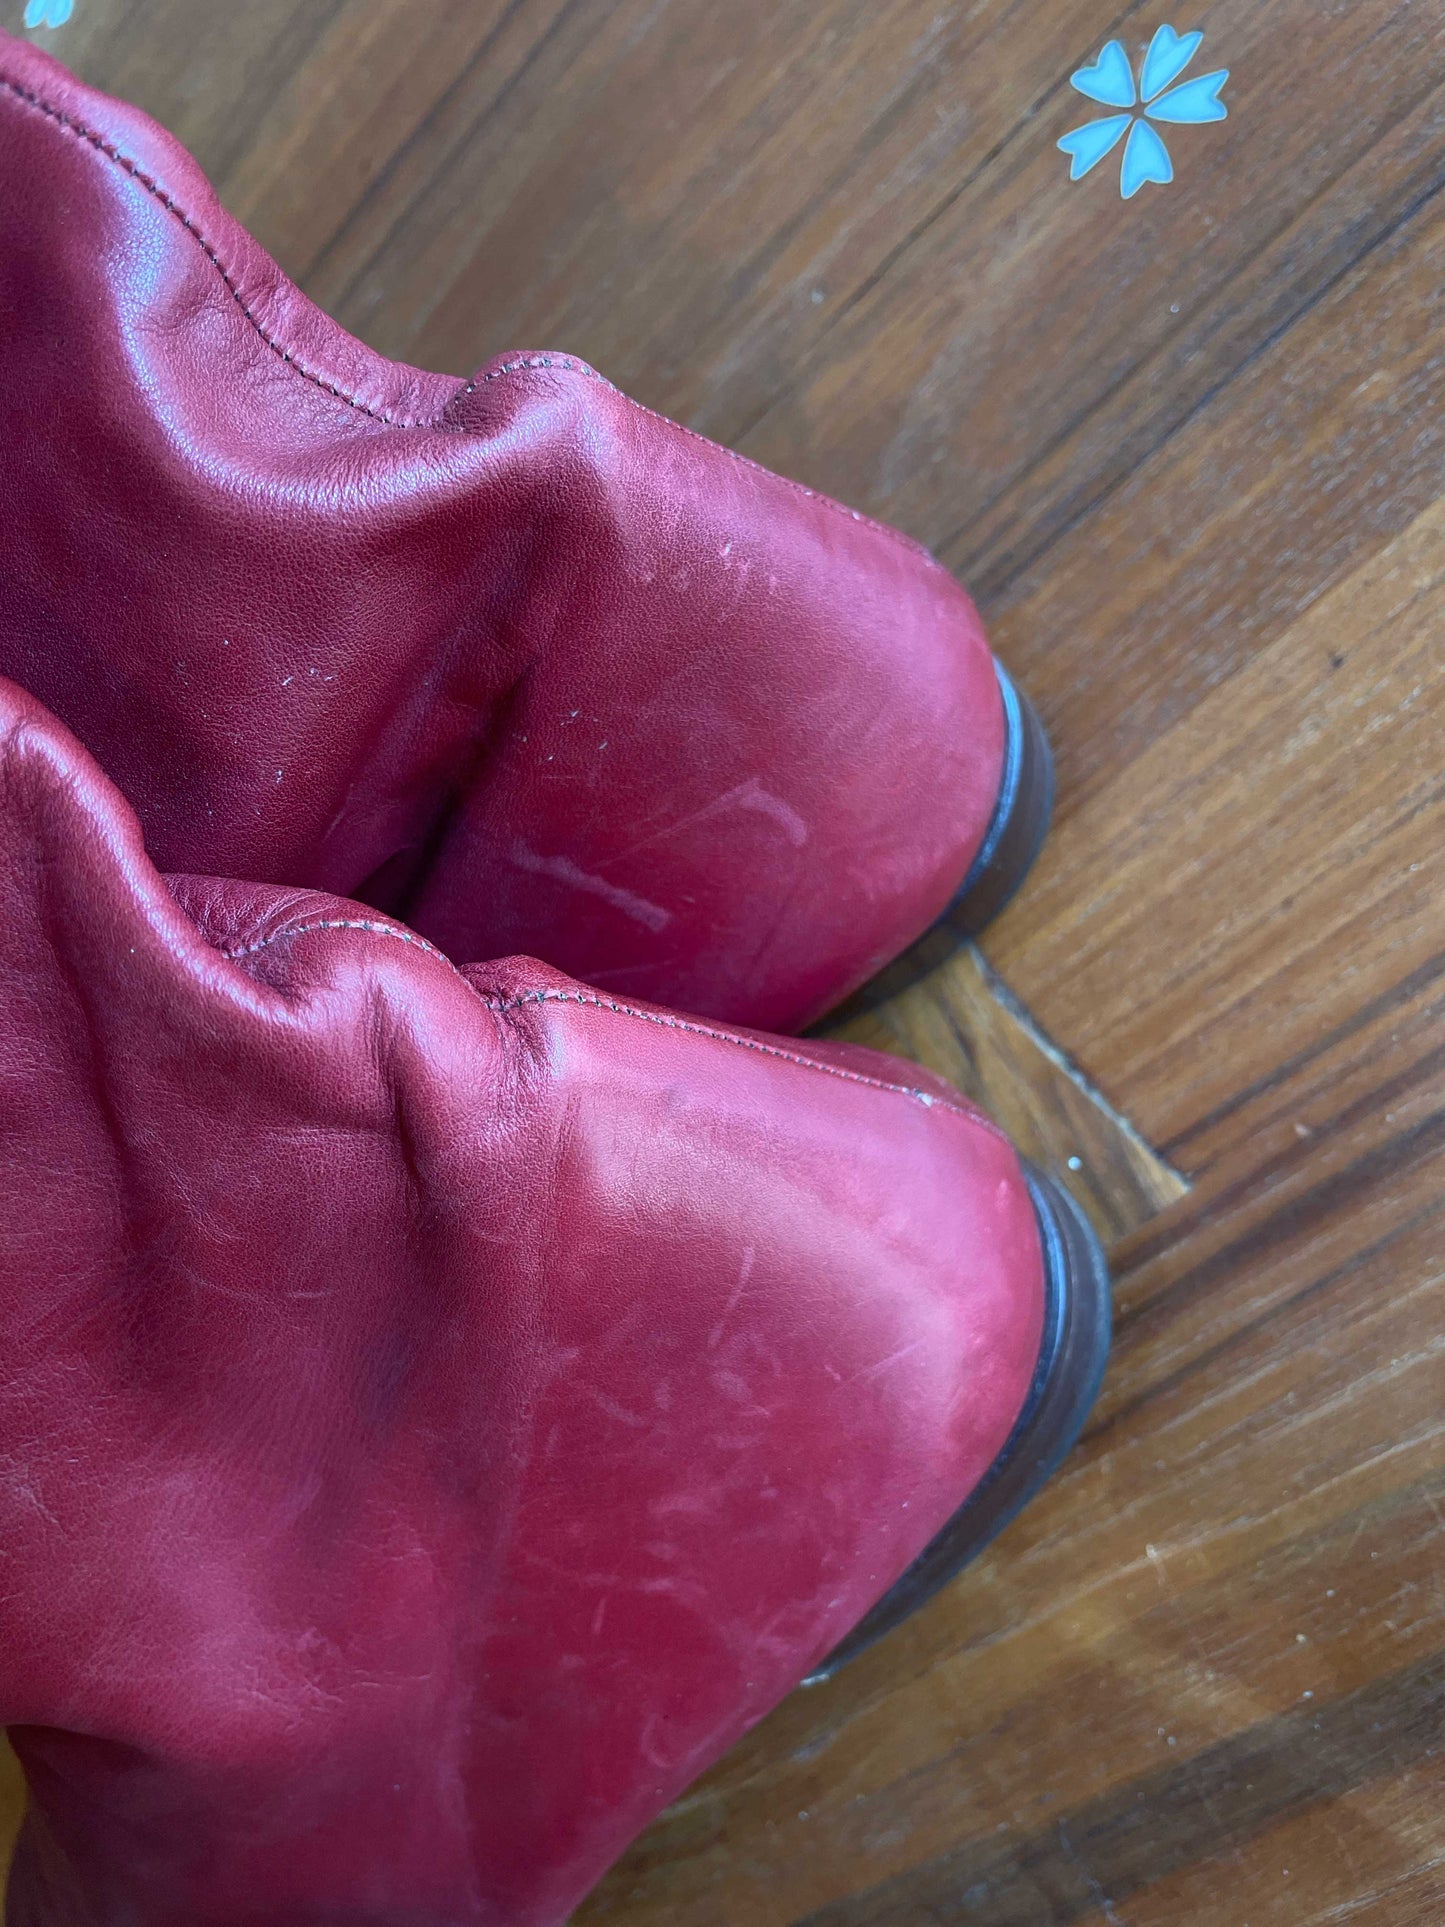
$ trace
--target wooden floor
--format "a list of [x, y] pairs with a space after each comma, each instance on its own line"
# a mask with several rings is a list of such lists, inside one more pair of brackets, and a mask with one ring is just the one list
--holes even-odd
[[578, 1915], [579, 1927], [1297, 1926], [1439, 1927], [1445, 1919], [1445, 27], [1444, 0], [1212, 0], [1173, 22], [1206, 33], [1196, 68], [1229, 66], [1227, 123], [1165, 129], [1178, 178], [1121, 200], [1117, 154], [1077, 185], [1054, 142], [1096, 110], [1066, 83], [1116, 33], [1136, 52], [1165, 15], [1118, 0], [81, 0], [71, 23], [44, 39], [83, 74], [148, 106], [196, 150], [229, 204], [315, 296], [378, 348], [460, 374], [509, 346], [571, 350], [650, 403], [924, 538], [975, 587], [1002, 655], [1041, 706], [1060, 753], [1058, 826], [1033, 881], [976, 953], [913, 964], [845, 1017], [849, 1033], [913, 1053], [984, 1091], [1029, 1144], [1063, 1169], [1116, 1243], [1117, 1353], [1085, 1442], [1043, 1499], [929, 1609], [826, 1687], [798, 1692], [644, 1838]]

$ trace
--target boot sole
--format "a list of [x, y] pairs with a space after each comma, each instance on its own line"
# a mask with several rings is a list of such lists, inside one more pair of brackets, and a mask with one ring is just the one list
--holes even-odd
[[1005, 907], [1022, 883], [1039, 852], [1051, 820], [1055, 789], [1054, 761], [1046, 733], [1034, 707], [995, 658], [995, 668], [1004, 705], [1006, 732], [1004, 764], [994, 809], [983, 842], [963, 882], [940, 922], [964, 938], [974, 937]]
[[1043, 1487], [1078, 1439], [1096, 1398], [1108, 1357], [1112, 1312], [1110, 1281], [1104, 1250], [1079, 1205], [1059, 1182], [1026, 1164], [1025, 1174], [1039, 1224], [1045, 1271], [1045, 1333], [1030, 1393], [1009, 1437], [984, 1479], [908, 1569], [802, 1684], [820, 1684], [915, 1612], [974, 1559]]

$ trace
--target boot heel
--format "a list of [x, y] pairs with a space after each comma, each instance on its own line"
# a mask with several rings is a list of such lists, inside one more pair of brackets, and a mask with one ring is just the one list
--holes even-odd
[[1098, 1393], [1109, 1351], [1112, 1311], [1110, 1280], [1103, 1248], [1079, 1205], [1057, 1180], [1026, 1164], [1025, 1174], [1039, 1223], [1045, 1271], [1045, 1322], [1039, 1361], [1027, 1400], [1007, 1442], [981, 1483], [908, 1569], [802, 1684], [819, 1684], [915, 1612], [977, 1556], [1044, 1486], [1078, 1439]]
[[965, 938], [974, 936], [1001, 911], [1020, 886], [1037, 855], [1049, 826], [1054, 796], [1054, 762], [1047, 736], [1034, 707], [995, 659], [995, 666], [1004, 705], [1007, 732], [1003, 773], [994, 811], [982, 844], [943, 921]]

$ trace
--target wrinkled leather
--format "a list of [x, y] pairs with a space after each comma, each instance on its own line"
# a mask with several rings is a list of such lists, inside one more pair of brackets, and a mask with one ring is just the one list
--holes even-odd
[[40, 696], [90, 747], [136, 808], [160, 866], [333, 890], [398, 913], [459, 960], [533, 952], [610, 991], [774, 1029], [800, 1029], [899, 951], [945, 908], [981, 842], [999, 784], [1005, 726], [989, 652], [971, 602], [947, 573], [907, 539], [660, 418], [566, 355], [501, 354], [465, 383], [382, 360], [321, 315], [224, 211], [191, 158], [145, 115], [82, 86], [40, 51], [0, 35], [0, 334], [7, 451], [1, 475], [0, 670]]
[[797, 1045], [622, 1003], [525, 958], [459, 970], [412, 932], [351, 902], [303, 891], [156, 873], [129, 807], [76, 741], [24, 693], [0, 685], [0, 1700], [34, 1793], [10, 1888], [10, 1927], [463, 1927], [553, 1927], [651, 1817], [797, 1682], [909, 1563], [995, 1459], [1024, 1401], [1040, 1344], [1043, 1287], [1037, 1226], [1017, 1159], [999, 1131], [940, 1080], [857, 1047]]

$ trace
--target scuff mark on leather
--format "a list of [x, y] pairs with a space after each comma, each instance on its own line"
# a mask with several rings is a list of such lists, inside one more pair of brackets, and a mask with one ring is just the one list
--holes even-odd
[[596, 874], [587, 872], [565, 855], [547, 856], [533, 850], [524, 842], [515, 841], [509, 852], [510, 859], [515, 866], [529, 874], [547, 877], [599, 898], [655, 934], [665, 929], [672, 919], [668, 910]]

